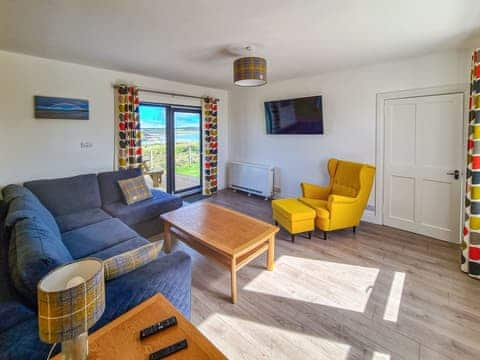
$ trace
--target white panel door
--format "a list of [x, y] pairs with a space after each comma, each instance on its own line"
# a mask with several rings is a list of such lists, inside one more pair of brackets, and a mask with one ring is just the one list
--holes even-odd
[[[384, 224], [447, 241], [458, 242], [460, 233], [461, 180], [463, 165], [463, 112], [464, 104], [463, 93], [388, 100], [385, 101], [384, 172]], [[459, 172], [458, 180], [454, 174], [456, 170]]]

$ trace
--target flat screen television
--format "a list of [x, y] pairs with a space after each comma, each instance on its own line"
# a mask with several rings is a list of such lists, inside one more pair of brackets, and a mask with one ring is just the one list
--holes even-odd
[[265, 110], [266, 124], [267, 134], [323, 134], [324, 130], [322, 104], [322, 96], [308, 97], [284, 100], [264, 102]]

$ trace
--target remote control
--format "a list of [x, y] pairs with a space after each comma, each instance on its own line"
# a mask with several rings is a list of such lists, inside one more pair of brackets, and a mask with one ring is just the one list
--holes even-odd
[[142, 330], [141, 330], [140, 334], [140, 338], [141, 340], [146, 338], [168, 328], [177, 324], [177, 320], [174, 316], [159, 322], [149, 327]]
[[150, 354], [149, 360], [157, 360], [162, 359], [179, 351], [187, 348], [188, 346], [187, 342], [185, 339], [181, 341], [166, 347], [154, 353]]

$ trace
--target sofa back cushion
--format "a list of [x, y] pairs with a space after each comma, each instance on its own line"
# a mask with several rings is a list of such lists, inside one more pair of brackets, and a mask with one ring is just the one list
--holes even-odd
[[50, 211], [55, 216], [65, 215], [88, 209], [97, 208], [101, 208], [101, 202], [99, 186], [96, 174], [88, 174], [73, 177], [25, 182], [24, 186], [31, 190]]
[[10, 185], [5, 186], [2, 190], [3, 201], [7, 204], [8, 204], [14, 199], [19, 197], [28, 196], [34, 196], [32, 192], [28, 189], [23, 186], [14, 184], [10, 184]]
[[[3, 304], [13, 300], [14, 302], [16, 293], [10, 281], [8, 274], [8, 245], [9, 231], [5, 228], [4, 223], [7, 209], [7, 205], [6, 201], [0, 200], [0, 303], [0, 307], [3, 307]], [[6, 320], [2, 317], [0, 317], [2, 321]], [[0, 313], [1, 316], [1, 310]], [[1, 323], [0, 326], [1, 329]]]
[[9, 228], [13, 228], [17, 222], [23, 219], [35, 217], [45, 224], [52, 232], [56, 238], [61, 239], [60, 231], [56, 221], [52, 215], [34, 195], [30, 193], [23, 196], [17, 197], [10, 201], [8, 205], [8, 211], [5, 220], [5, 225]]
[[11, 279], [17, 291], [24, 296], [26, 300], [35, 306], [37, 295], [37, 284], [46, 274], [57, 267], [73, 260], [61, 239], [51, 228], [44, 223], [40, 217], [33, 216], [17, 221], [10, 236], [8, 260]]
[[100, 190], [102, 202], [103, 205], [109, 204], [117, 202], [123, 202], [124, 198], [118, 183], [119, 180], [122, 180], [140, 176], [142, 171], [138, 168], [130, 169], [115, 171], [101, 173], [98, 175], [98, 179]]

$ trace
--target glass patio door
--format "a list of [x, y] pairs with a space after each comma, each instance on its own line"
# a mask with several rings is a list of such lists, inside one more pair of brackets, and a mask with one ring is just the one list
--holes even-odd
[[200, 110], [194, 109], [173, 109], [173, 139], [174, 143], [173, 158], [174, 165], [173, 190], [176, 193], [186, 191], [201, 190], [201, 151], [201, 114]]
[[164, 191], [169, 191], [167, 181], [169, 173], [167, 157], [167, 143], [168, 139], [167, 130], [167, 107], [154, 104], [144, 104], [142, 103], [139, 108], [142, 137], [142, 149], [144, 164], [144, 174], [149, 175], [152, 179], [154, 187]]
[[149, 175], [152, 179], [154, 187], [170, 193], [194, 193], [201, 192], [202, 180], [202, 166], [201, 155], [202, 151], [201, 130], [201, 108], [189, 107], [177, 107], [170, 105], [151, 103], [140, 103], [140, 119], [143, 136], [142, 145], [145, 169], [145, 174]]

